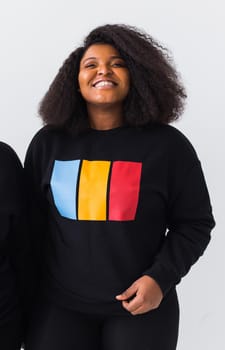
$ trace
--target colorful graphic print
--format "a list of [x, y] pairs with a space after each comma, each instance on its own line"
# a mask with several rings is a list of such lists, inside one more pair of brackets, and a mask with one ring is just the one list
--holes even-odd
[[139, 197], [142, 166], [142, 162], [118, 161], [99, 161], [79, 160], [63, 161], [55, 160], [50, 183], [51, 189], [56, 207], [61, 216], [74, 220], [117, 221], [129, 221], [135, 219], [136, 211]]

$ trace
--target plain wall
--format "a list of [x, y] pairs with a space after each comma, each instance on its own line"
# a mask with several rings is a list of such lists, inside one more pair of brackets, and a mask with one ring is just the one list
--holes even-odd
[[182, 119], [174, 125], [186, 135], [195, 147], [202, 163], [209, 190], [217, 224], [212, 240], [204, 255], [178, 286], [181, 314], [178, 350], [221, 350], [224, 346], [224, 319], [225, 307], [224, 298], [225, 294], [224, 251], [225, 239], [224, 190], [225, 168], [224, 163], [225, 137], [224, 116], [225, 71], [224, 67], [225, 57], [225, 31], [223, 1], [191, 0], [187, 1], [177, 0], [139, 0], [134, 3], [128, 0], [100, 1], [41, 0], [37, 1], [27, 0], [13, 1], [1, 2], [0, 13], [0, 104], [1, 118], [0, 139], [10, 144], [16, 151], [23, 162], [26, 149], [33, 135], [41, 126], [41, 122], [37, 115], [38, 104], [61, 65], [70, 52], [77, 46], [91, 29], [99, 25], [109, 23], [124, 23], [134, 25], [143, 29], [167, 46], [173, 54], [176, 65], [182, 76], [188, 92], [187, 106]]

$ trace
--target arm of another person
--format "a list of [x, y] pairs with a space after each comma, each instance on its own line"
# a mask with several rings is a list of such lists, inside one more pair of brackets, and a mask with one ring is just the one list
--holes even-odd
[[41, 191], [41, 171], [40, 171], [42, 160], [41, 152], [36, 148], [36, 138], [34, 138], [28, 148], [25, 159], [24, 167], [25, 177], [28, 208], [28, 224], [29, 250], [29, 265], [27, 269], [27, 277], [29, 281], [27, 284], [26, 295], [27, 300], [26, 305], [28, 315], [37, 298], [42, 274], [43, 252], [43, 243], [45, 234], [46, 222], [47, 218], [45, 209], [45, 205]]
[[1, 288], [6, 288], [7, 282], [5, 281], [10, 279], [10, 272], [13, 277], [15, 285], [14, 288], [14, 296], [22, 302], [26, 283], [25, 272], [26, 258], [28, 250], [28, 246], [26, 226], [26, 209], [25, 211], [26, 197], [24, 191], [23, 171], [22, 166], [15, 152], [7, 145], [3, 143], [0, 143], [0, 160], [1, 164], [0, 185], [0, 214], [1, 224], [0, 241], [1, 259], [6, 259], [8, 261], [10, 270], [4, 270], [9, 272], [7, 277], [6, 275], [4, 281], [5, 285]]

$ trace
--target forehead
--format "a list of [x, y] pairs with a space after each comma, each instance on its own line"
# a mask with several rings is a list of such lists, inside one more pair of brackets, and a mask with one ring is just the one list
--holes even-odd
[[82, 60], [87, 59], [92, 57], [96, 58], [100, 58], [103, 56], [120, 56], [120, 55], [117, 49], [113, 46], [109, 44], [93, 44], [86, 50], [82, 58]]

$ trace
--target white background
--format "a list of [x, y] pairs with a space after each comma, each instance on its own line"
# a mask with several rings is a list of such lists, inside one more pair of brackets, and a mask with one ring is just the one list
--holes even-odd
[[217, 224], [212, 240], [204, 255], [183, 280], [178, 288], [181, 312], [180, 330], [178, 350], [221, 350], [225, 348], [224, 334], [225, 294], [224, 248], [225, 240], [224, 190], [225, 170], [224, 164], [225, 136], [224, 115], [225, 85], [225, 33], [223, 0], [210, 1], [206, 0], [139, 0], [133, 4], [129, 0], [99, 1], [41, 0], [35, 1], [27, 0], [1, 2], [0, 13], [0, 108], [1, 117], [0, 139], [8, 143], [16, 150], [22, 161], [27, 147], [33, 135], [41, 127], [41, 122], [37, 115], [37, 107], [39, 102], [64, 60], [75, 47], [81, 44], [82, 40], [90, 30], [99, 25], [110, 23], [124, 23], [134, 25], [143, 29], [167, 46], [172, 52], [178, 69], [181, 73], [188, 92], [187, 107], [182, 120], [175, 124], [187, 136], [194, 146], [201, 160], [209, 190]]

